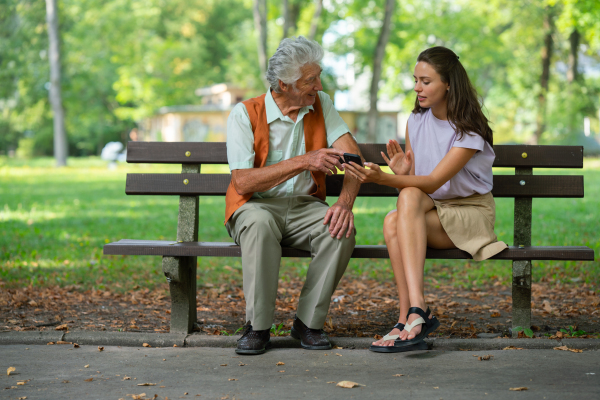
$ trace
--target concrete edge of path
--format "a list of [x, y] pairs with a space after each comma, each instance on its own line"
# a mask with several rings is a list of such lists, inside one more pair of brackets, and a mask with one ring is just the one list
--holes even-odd
[[[210, 347], [231, 348], [235, 347], [239, 336], [218, 336], [198, 334], [151, 333], [74, 331], [70, 332], [48, 331], [32, 331], [24, 332], [10, 331], [0, 333], [0, 345], [24, 344], [29, 345], [45, 345], [51, 342], [55, 343], [59, 341], [76, 343], [80, 345], [115, 346], [141, 347], [145, 343], [152, 347]], [[503, 339], [499, 338], [487, 339], [443, 339], [433, 338], [426, 340], [432, 350], [465, 351], [500, 350], [510, 346], [525, 349], [550, 349], [565, 345], [572, 349], [591, 350], [600, 350], [600, 339], [565, 339], [561, 340], [543, 339]], [[369, 338], [331, 337], [333, 345], [346, 349], [368, 349], [374, 339]], [[288, 336], [270, 338], [274, 348], [300, 348], [299, 341]]]

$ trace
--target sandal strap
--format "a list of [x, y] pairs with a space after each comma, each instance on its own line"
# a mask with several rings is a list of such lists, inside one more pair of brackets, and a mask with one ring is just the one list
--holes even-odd
[[427, 325], [426, 321], [421, 317], [420, 317], [411, 323], [407, 323], [405, 326], [405, 330], [409, 332], [416, 326], [422, 324], [423, 324]]
[[388, 335], [390, 334], [386, 335], [382, 338], [383, 341], [394, 340], [399, 339], [399, 335]]
[[412, 314], [417, 314], [424, 319], [427, 320], [430, 314], [430, 311], [428, 307], [427, 312], [423, 311], [421, 308], [417, 307], [412, 307], [408, 309], [407, 319]]
[[404, 330], [405, 326], [405, 324], [399, 323], [398, 323], [391, 329], [399, 329], [400, 331]]

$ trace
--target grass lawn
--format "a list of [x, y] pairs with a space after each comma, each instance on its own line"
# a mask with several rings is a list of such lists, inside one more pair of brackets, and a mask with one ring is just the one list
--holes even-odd
[[[102, 256], [102, 245], [125, 238], [175, 240], [178, 208], [178, 198], [173, 196], [125, 196], [125, 177], [128, 172], [160, 173], [180, 172], [180, 165], [135, 165], [119, 164], [115, 170], [108, 170], [105, 162], [97, 158], [70, 159], [68, 168], [55, 169], [51, 158], [41, 158], [28, 161], [0, 158], [0, 287], [61, 285], [76, 285], [82, 288], [128, 290], [136, 285], [152, 287], [163, 281], [160, 257], [138, 256]], [[585, 245], [594, 249], [597, 262], [534, 262], [534, 281], [547, 280], [588, 283], [596, 288], [600, 281], [600, 241], [597, 224], [600, 219], [600, 159], [585, 159], [584, 170], [555, 171], [536, 169], [534, 174], [585, 174], [585, 199], [534, 199], [533, 232], [532, 245]], [[499, 281], [504, 284], [510, 282], [511, 266], [509, 261], [472, 262], [443, 260], [429, 260], [426, 265], [426, 278], [465, 287], [484, 285]], [[394, 207], [395, 198], [359, 198], [355, 205], [357, 244], [384, 244], [381, 227], [384, 216]], [[200, 239], [204, 241], [231, 241], [223, 225], [224, 197], [203, 197], [200, 201]], [[229, 282], [241, 285], [241, 263], [239, 258], [205, 258], [198, 259], [198, 284]], [[366, 276], [381, 280], [393, 279], [388, 260], [359, 259], [351, 261], [347, 273], [353, 276]], [[497, 209], [496, 232], [499, 238], [509, 244], [513, 243], [513, 199], [496, 199]], [[308, 259], [283, 259], [281, 277], [305, 273]], [[203, 166], [203, 172], [228, 172], [227, 166]], [[503, 169], [494, 173], [514, 174], [514, 170]], [[330, 205], [336, 199], [328, 198]]]

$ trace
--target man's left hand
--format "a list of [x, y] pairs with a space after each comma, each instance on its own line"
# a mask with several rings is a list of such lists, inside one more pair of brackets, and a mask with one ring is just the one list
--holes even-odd
[[324, 224], [329, 223], [329, 230], [331, 237], [337, 237], [337, 239], [341, 239], [345, 232], [348, 239], [354, 231], [354, 216], [350, 206], [342, 202], [338, 201], [333, 206], [329, 208], [324, 219]]

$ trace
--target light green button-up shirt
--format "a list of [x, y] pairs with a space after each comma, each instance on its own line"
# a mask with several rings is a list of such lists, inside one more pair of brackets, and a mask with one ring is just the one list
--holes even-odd
[[[296, 122], [284, 115], [276, 104], [269, 89], [266, 95], [265, 100], [266, 115], [269, 126], [269, 151], [266, 162], [266, 166], [272, 165], [284, 160], [292, 158], [306, 153], [304, 137], [303, 117], [309, 112], [314, 112], [313, 106], [304, 107], [300, 109]], [[233, 109], [229, 116], [227, 124], [227, 153], [230, 170], [254, 168], [254, 137], [249, 116], [244, 103], [239, 103]], [[314, 191], [315, 184], [309, 171], [305, 171], [268, 191], [253, 194], [254, 198], [286, 197], [290, 196], [307, 195]], [[326, 93], [318, 92], [323, 111], [327, 135], [327, 141], [329, 148], [340, 137], [349, 131], [348, 127], [336, 111], [330, 98]]]

